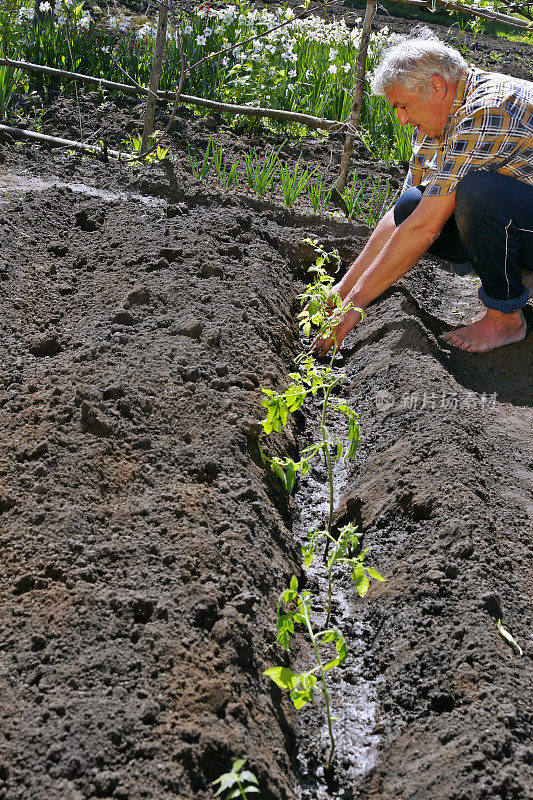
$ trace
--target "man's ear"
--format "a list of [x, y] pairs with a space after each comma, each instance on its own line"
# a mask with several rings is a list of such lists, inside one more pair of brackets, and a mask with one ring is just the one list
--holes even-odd
[[446, 96], [448, 87], [446, 82], [444, 78], [437, 74], [431, 75], [431, 84], [432, 88], [436, 95], [438, 99], [442, 99]]

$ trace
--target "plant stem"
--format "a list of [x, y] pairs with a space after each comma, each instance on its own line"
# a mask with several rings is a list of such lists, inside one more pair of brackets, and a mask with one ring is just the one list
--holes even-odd
[[328, 576], [328, 602], [326, 624], [326, 628], [328, 628], [330, 619], [332, 596], [332, 573], [333, 567], [336, 562], [337, 551], [338, 551], [340, 544], [340, 536], [337, 540], [330, 534], [328, 534], [327, 542], [333, 541], [334, 545], [334, 550], [327, 570]]
[[[327, 439], [327, 432], [325, 424], [329, 397], [333, 388], [340, 381], [336, 380], [326, 388], [323, 402], [321, 426], [322, 436], [322, 445], [324, 449], [328, 474], [329, 490], [329, 509], [327, 530], [328, 536], [326, 544], [324, 560], [326, 564], [329, 550], [329, 543], [331, 535], [333, 516], [334, 489], [333, 482], [333, 472], [331, 459]], [[329, 367], [331, 369], [337, 350], [336, 342], [334, 341], [333, 353]]]
[[323, 403], [321, 424], [322, 440], [322, 445], [324, 449], [328, 473], [329, 493], [329, 508], [327, 530], [328, 534], [331, 535], [332, 522], [333, 518], [333, 502], [334, 498], [333, 491], [333, 473], [331, 457], [329, 450], [326, 425], [326, 418], [328, 402], [332, 387], [331, 385], [327, 387], [324, 397]]
[[331, 743], [331, 748], [326, 769], [330, 769], [335, 749], [335, 741], [333, 731], [329, 695], [323, 666], [315, 636], [309, 618], [307, 609], [304, 604], [302, 608], [302, 613], [304, 617], [306, 625], [313, 647], [320, 671], [323, 689], [323, 693], [325, 698], [327, 719], [328, 723], [328, 731]]

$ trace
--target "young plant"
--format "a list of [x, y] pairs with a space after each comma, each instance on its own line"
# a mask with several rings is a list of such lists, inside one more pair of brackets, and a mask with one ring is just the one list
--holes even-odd
[[363, 212], [362, 219], [368, 227], [374, 227], [384, 215], [387, 211], [394, 199], [390, 184], [390, 179], [387, 177], [384, 191], [379, 179], [375, 181], [371, 179], [372, 187], [372, 195]]
[[332, 194], [332, 189], [326, 192], [323, 182], [322, 175], [319, 173], [315, 181], [310, 179], [308, 185], [308, 192], [310, 201], [314, 212], [318, 214], [322, 212], [328, 205]]
[[[329, 509], [327, 529], [331, 535], [333, 516], [333, 460], [344, 458], [345, 462], [353, 460], [357, 450], [359, 439], [358, 414], [345, 403], [332, 401], [332, 393], [344, 379], [344, 374], [336, 375], [332, 368], [337, 349], [335, 340], [330, 364], [321, 365], [309, 354], [300, 354], [296, 359], [301, 372], [289, 373], [292, 382], [282, 394], [263, 387], [264, 398], [263, 405], [267, 411], [267, 417], [262, 422], [264, 433], [268, 436], [272, 431], [279, 432], [286, 426], [289, 414], [298, 410], [309, 395], [315, 397], [319, 394], [322, 400], [320, 441], [305, 448], [301, 453], [302, 457], [298, 462], [291, 458], [268, 457], [262, 452], [264, 460], [268, 462], [289, 493], [292, 492], [298, 471], [303, 477], [308, 470], [310, 461], [322, 451], [326, 461], [329, 490]], [[320, 336], [327, 338], [334, 335], [335, 329], [347, 311], [354, 307], [351, 303], [344, 306], [339, 295], [330, 295], [334, 279], [323, 266], [333, 259], [339, 269], [340, 259], [338, 252], [328, 253], [314, 240], [304, 240], [314, 246], [318, 254], [317, 260], [309, 271], [315, 275], [314, 283], [308, 285], [300, 299], [303, 309], [298, 316], [300, 325], [305, 335], [309, 336], [313, 325]], [[347, 442], [332, 439], [327, 428], [327, 414], [333, 410], [346, 417], [348, 422], [348, 435]], [[357, 309], [364, 315], [363, 309]]]
[[279, 153], [285, 143], [284, 141], [276, 151], [272, 150], [270, 154], [266, 154], [262, 160], [258, 157], [256, 153], [251, 154], [247, 153], [244, 154], [245, 164], [245, 173], [250, 188], [254, 190], [257, 197], [262, 197], [271, 186], [274, 178], [279, 168]]
[[217, 178], [225, 189], [229, 191], [233, 184], [236, 191], [238, 185], [238, 171], [239, 161], [235, 159], [228, 170], [228, 163], [225, 155], [223, 158], [223, 149], [221, 144], [219, 149], [212, 148], [213, 155], [212, 162]]
[[308, 570], [313, 561], [316, 550], [324, 539], [332, 544], [332, 550], [328, 557], [326, 563], [328, 580], [328, 601], [326, 621], [326, 628], [329, 624], [331, 611], [332, 595], [333, 571], [336, 564], [345, 565], [351, 570], [351, 579], [355, 584], [359, 596], [364, 598], [370, 586], [370, 577], [382, 582], [386, 579], [375, 569], [364, 564], [365, 557], [368, 552], [368, 548], [356, 554], [359, 544], [359, 538], [356, 527], [350, 523], [340, 528], [337, 539], [326, 530], [315, 530], [308, 533], [308, 543], [302, 549], [305, 566]]
[[298, 177], [298, 161], [292, 169], [285, 163], [280, 165], [280, 181], [286, 207], [291, 207], [303, 191], [309, 182], [310, 178], [316, 173], [316, 169], [310, 174], [306, 169]]
[[215, 797], [226, 791], [236, 787], [227, 794], [224, 800], [231, 800], [240, 797], [244, 800], [247, 800], [247, 795], [254, 793], [259, 793], [258, 782], [257, 778], [251, 771], [242, 769], [246, 762], [246, 759], [238, 759], [233, 763], [231, 771], [222, 775], [211, 783], [213, 785], [220, 784]]
[[354, 169], [354, 173], [352, 183], [350, 187], [345, 189], [341, 196], [346, 205], [348, 220], [352, 219], [354, 215], [359, 216], [361, 209], [361, 197], [366, 185], [367, 181], [361, 182], [357, 177], [357, 173]]
[[[281, 688], [289, 691], [291, 699], [296, 709], [300, 709], [313, 699], [317, 682], [321, 682], [321, 690], [325, 700], [330, 746], [327, 769], [330, 768], [335, 750], [335, 740], [333, 732], [333, 720], [329, 692], [326, 679], [326, 672], [342, 664], [348, 655], [346, 643], [340, 631], [326, 628], [320, 631], [315, 631], [311, 622], [311, 610], [310, 595], [308, 591], [299, 592], [297, 577], [292, 576], [289, 588], [280, 595], [277, 610], [277, 641], [289, 652], [290, 638], [295, 632], [295, 625], [304, 625], [310, 640], [317, 664], [308, 671], [296, 673], [289, 668], [278, 666], [266, 670], [263, 674], [269, 677]], [[325, 657], [322, 652], [325, 646], [334, 652]]]
[[212, 142], [212, 136], [210, 136], [208, 142], [206, 150], [202, 161], [197, 160], [195, 155], [192, 155], [189, 147], [188, 152], [189, 164], [190, 162], [192, 173], [197, 180], [203, 180], [209, 172], [213, 163], [213, 158], [210, 158], [212, 148], [214, 154], [214, 146]]
[[[139, 155], [142, 151], [142, 137], [133, 137], [130, 139], [122, 141], [127, 151], [128, 152], [134, 155]], [[146, 156], [144, 163], [150, 164], [156, 161], [163, 161], [168, 152], [168, 149], [158, 146], [153, 152]], [[160, 134], [160, 131], [156, 131], [149, 137], [147, 149], [149, 150]], [[140, 162], [125, 162], [132, 164], [137, 164]]]

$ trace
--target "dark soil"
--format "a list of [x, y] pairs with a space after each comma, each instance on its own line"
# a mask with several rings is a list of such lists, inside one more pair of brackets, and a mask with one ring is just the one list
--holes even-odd
[[[338, 755], [332, 774], [324, 776], [325, 725], [321, 701], [298, 714], [261, 671], [272, 665], [306, 661], [303, 638], [289, 657], [274, 644], [276, 599], [293, 573], [308, 582], [319, 618], [324, 605], [322, 569], [303, 575], [299, 548], [308, 526], [322, 523], [326, 490], [322, 468], [315, 467], [290, 501], [259, 459], [261, 386], [283, 388], [299, 345], [295, 322], [296, 300], [313, 254], [301, 239], [310, 235], [339, 250], [346, 265], [369, 236], [364, 226], [312, 215], [303, 203], [292, 212], [273, 202], [196, 183], [187, 172], [187, 143], [201, 152], [210, 134], [236, 152], [283, 141], [261, 130], [240, 137], [214, 117], [199, 119], [182, 111], [170, 143], [178, 160], [136, 170], [4, 141], [0, 178], [2, 381], [0, 396], [0, 539], [2, 554], [0, 793], [1, 800], [168, 799], [211, 798], [210, 782], [246, 754], [266, 800], [429, 800], [527, 799], [531, 791], [531, 659], [527, 643], [531, 584], [532, 338], [482, 357], [444, 349], [437, 336], [477, 312], [476, 286], [428, 258], [369, 308], [368, 318], [348, 339], [336, 363], [348, 376], [340, 392], [361, 414], [361, 446], [353, 466], [337, 471], [336, 520], [359, 524], [369, 561], [387, 577], [362, 600], [341, 575], [333, 618], [346, 635], [351, 655], [332, 683], [333, 710], [338, 714]], [[83, 127], [114, 146], [137, 127], [141, 108], [92, 93], [81, 98]], [[42, 132], [76, 137], [78, 112], [72, 95], [51, 100], [34, 93], [25, 111], [30, 122], [42, 101]], [[295, 453], [313, 439], [318, 420], [312, 407], [280, 436], [262, 443], [270, 452]], [[309, 139], [285, 144], [285, 151], [334, 174], [342, 143]], [[361, 176], [383, 174], [400, 186], [403, 170], [377, 165], [360, 146], [355, 161]], [[526, 651], [521, 658], [498, 634], [498, 618]]]

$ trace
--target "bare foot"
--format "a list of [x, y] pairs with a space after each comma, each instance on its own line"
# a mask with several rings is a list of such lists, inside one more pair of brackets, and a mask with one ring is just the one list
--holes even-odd
[[521, 310], [506, 314], [493, 309], [487, 309], [483, 317], [469, 326], [445, 333], [441, 337], [444, 341], [456, 348], [473, 353], [484, 353], [503, 346], [521, 341], [526, 337], [527, 326]]

